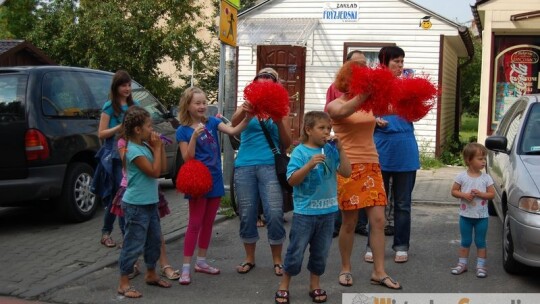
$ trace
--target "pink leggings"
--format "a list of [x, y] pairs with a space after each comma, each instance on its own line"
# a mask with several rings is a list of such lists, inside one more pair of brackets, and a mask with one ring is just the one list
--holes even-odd
[[220, 204], [221, 198], [219, 197], [214, 197], [212, 198], [205, 198], [189, 199], [189, 217], [187, 230], [185, 235], [184, 248], [184, 256], [192, 257], [194, 252], [197, 242], [200, 249], [208, 249], [212, 233], [213, 224]]

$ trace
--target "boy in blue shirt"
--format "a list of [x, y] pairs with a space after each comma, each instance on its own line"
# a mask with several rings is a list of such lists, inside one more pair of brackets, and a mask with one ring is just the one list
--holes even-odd
[[351, 165], [337, 138], [330, 138], [331, 122], [327, 113], [319, 111], [313, 111], [305, 114], [302, 132], [302, 143], [293, 150], [287, 172], [288, 182], [293, 188], [294, 213], [289, 237], [290, 241], [285, 258], [283, 275], [278, 290], [275, 295], [275, 303], [289, 303], [289, 285], [292, 277], [300, 273], [305, 250], [310, 244], [310, 254], [307, 268], [310, 272], [310, 290], [309, 294], [313, 302], [320, 303], [326, 302], [327, 298], [326, 291], [320, 288], [320, 276], [324, 273], [329, 250], [331, 244], [335, 214], [338, 210], [336, 172], [345, 177], [349, 177], [351, 173]]

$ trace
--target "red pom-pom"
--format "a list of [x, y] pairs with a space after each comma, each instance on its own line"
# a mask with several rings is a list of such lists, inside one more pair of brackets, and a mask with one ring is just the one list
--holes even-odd
[[395, 113], [408, 121], [417, 121], [426, 116], [433, 107], [438, 93], [437, 89], [428, 79], [420, 77], [416, 77], [412, 78], [397, 79], [397, 90], [400, 97], [395, 103], [394, 106]]
[[353, 77], [351, 77], [350, 92], [352, 96], [360, 94], [369, 94], [368, 98], [360, 105], [359, 110], [372, 113], [377, 116], [381, 116], [391, 114], [393, 111], [393, 106], [399, 95], [394, 92], [396, 78], [390, 70], [381, 66], [375, 68], [357, 67], [353, 67], [352, 71]]
[[211, 174], [208, 168], [200, 161], [192, 159], [182, 165], [176, 179], [176, 185], [177, 191], [181, 192], [194, 198], [200, 197], [204, 195], [209, 192], [212, 188], [212, 184], [213, 182]]
[[254, 81], [245, 87], [244, 92], [244, 99], [250, 102], [253, 108], [253, 114], [263, 119], [270, 117], [275, 121], [279, 121], [289, 113], [289, 96], [287, 91], [281, 84], [272, 82], [264, 82]]

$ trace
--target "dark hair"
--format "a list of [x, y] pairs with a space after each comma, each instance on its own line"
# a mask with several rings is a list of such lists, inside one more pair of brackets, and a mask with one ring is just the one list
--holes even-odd
[[[109, 97], [110, 98], [114, 113], [114, 116], [119, 116], [122, 111], [121, 106], [120, 100], [118, 92], [118, 88], [122, 85], [127, 83], [131, 83], [131, 78], [127, 71], [122, 70], [118, 70], [114, 75], [112, 80]], [[128, 107], [134, 105], [132, 94], [127, 97], [126, 103], [127, 102]]]
[[365, 55], [363, 54], [365, 53], [359, 50], [354, 50], [352, 51], [351, 51], [347, 54], [346, 59], [347, 61], [351, 60], [352, 56], [355, 54]]
[[313, 129], [318, 121], [322, 120], [326, 120], [329, 122], [331, 121], [330, 117], [327, 112], [319, 111], [310, 111], [305, 114], [303, 120], [303, 126], [301, 130], [301, 141], [305, 143], [308, 139], [308, 135], [306, 131], [306, 129]]
[[396, 58], [401, 57], [405, 57], [405, 53], [404, 50], [399, 47], [395, 46], [387, 46], [382, 48], [381, 48], [379, 52], [378, 57], [380, 63], [385, 66], [388, 66], [390, 61]]
[[135, 128], [143, 126], [147, 119], [151, 117], [149, 112], [143, 108], [139, 106], [130, 106], [124, 116], [123, 124], [124, 132], [126, 140], [132, 139], [135, 134]]
[[463, 159], [466, 166], [468, 166], [470, 161], [479, 153], [483, 156], [486, 156], [488, 152], [487, 148], [485, 148], [482, 144], [474, 142], [470, 143], [469, 143], [464, 147], [463, 152]]

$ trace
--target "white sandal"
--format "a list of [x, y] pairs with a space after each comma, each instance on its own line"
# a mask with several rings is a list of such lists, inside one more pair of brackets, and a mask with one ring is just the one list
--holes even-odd
[[451, 269], [451, 273], [455, 275], [459, 275], [465, 272], [467, 272], [467, 265], [462, 263], [458, 263], [457, 266]]
[[371, 251], [367, 251], [364, 256], [364, 261], [368, 263], [373, 263], [373, 253]]
[[476, 276], [479, 278], [486, 278], [487, 276], [487, 269], [483, 267], [477, 267], [476, 270]]

